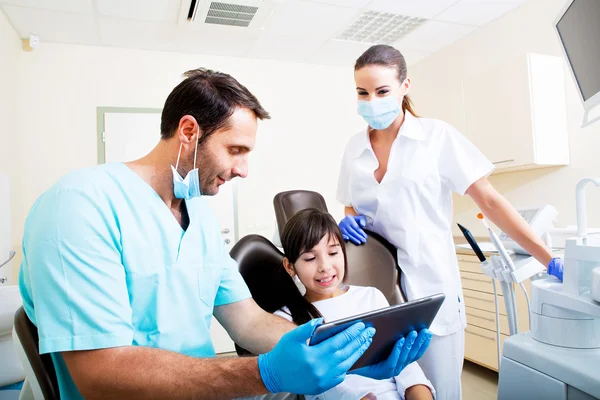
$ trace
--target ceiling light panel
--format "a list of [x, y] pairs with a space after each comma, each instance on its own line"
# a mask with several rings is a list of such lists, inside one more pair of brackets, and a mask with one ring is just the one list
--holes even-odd
[[395, 42], [408, 33], [415, 29], [426, 21], [426, 19], [389, 13], [367, 10], [360, 14], [351, 24], [351, 25], [335, 38], [336, 40], [354, 42], [374, 44], [390, 44]]

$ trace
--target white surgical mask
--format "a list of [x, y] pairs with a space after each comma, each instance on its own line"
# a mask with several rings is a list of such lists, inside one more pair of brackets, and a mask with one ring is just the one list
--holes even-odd
[[194, 168], [186, 175], [185, 179], [181, 177], [177, 170], [183, 145], [181, 143], [175, 168], [171, 164], [173, 175], [174, 193], [176, 198], [188, 200], [195, 197], [200, 197], [201, 193], [198, 169], [196, 166], [197, 153], [200, 134], [198, 132], [194, 158]]
[[389, 127], [400, 113], [401, 112], [401, 108], [397, 98], [394, 96], [391, 95], [375, 99], [370, 101], [358, 100], [358, 112], [371, 127], [377, 130], [385, 129]]

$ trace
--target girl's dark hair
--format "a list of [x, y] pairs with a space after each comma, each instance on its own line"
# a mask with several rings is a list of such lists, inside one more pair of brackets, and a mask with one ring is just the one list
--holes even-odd
[[[344, 260], [344, 266], [345, 278], [347, 275], [347, 262], [345, 244], [340, 230], [335, 220], [327, 213], [313, 208], [309, 208], [298, 212], [293, 217], [289, 219], [285, 226], [281, 237], [281, 241], [284, 251], [286, 257], [292, 265], [297, 261], [301, 254], [312, 249], [316, 245], [318, 244], [325, 235], [336, 238], [340, 245]], [[294, 323], [298, 325], [306, 323], [312, 319], [322, 317], [319, 311], [297, 290], [290, 290], [286, 295], [285, 304], [290, 311]], [[288, 279], [293, 281], [286, 271], [282, 271], [282, 279]]]
[[[406, 79], [407, 75], [407, 67], [405, 59], [399, 50], [389, 45], [374, 45], [367, 49], [356, 61], [354, 69], [356, 72], [366, 66], [375, 65], [379, 65], [391, 68], [396, 69], [398, 74], [398, 78], [401, 84]], [[402, 108], [403, 112], [409, 111], [413, 116], [417, 117], [413, 103], [407, 94], [403, 97]]]

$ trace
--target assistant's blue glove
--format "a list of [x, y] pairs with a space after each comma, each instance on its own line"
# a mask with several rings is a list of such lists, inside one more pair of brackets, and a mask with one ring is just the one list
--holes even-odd
[[366, 243], [367, 235], [361, 228], [366, 227], [366, 217], [361, 215], [361, 216], [348, 215], [340, 221], [339, 226], [343, 236], [343, 240], [349, 240], [353, 243], [357, 245], [361, 244]]
[[363, 322], [355, 324], [336, 335], [314, 346], [310, 346], [306, 343], [323, 319], [315, 319], [285, 334], [271, 352], [258, 356], [258, 365], [261, 377], [266, 388], [272, 393], [287, 392], [298, 394], [313, 395], [322, 393], [344, 381], [347, 372], [371, 344], [375, 329], [371, 327], [366, 328]]
[[564, 263], [563, 259], [559, 258], [553, 258], [549, 264], [547, 268], [548, 268], [548, 274], [557, 277], [562, 283], [563, 279], [563, 275]]
[[351, 374], [356, 374], [378, 380], [391, 378], [398, 375], [411, 363], [420, 359], [428, 347], [430, 343], [432, 335], [428, 329], [422, 329], [418, 335], [416, 331], [412, 331], [404, 338], [399, 339], [396, 343], [388, 359], [378, 364], [350, 371]]

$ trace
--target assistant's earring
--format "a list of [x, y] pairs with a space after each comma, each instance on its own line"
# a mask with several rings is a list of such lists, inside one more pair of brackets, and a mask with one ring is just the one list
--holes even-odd
[[293, 280], [300, 293], [304, 296], [306, 293], [306, 288], [300, 280], [297, 275], [293, 275]]

